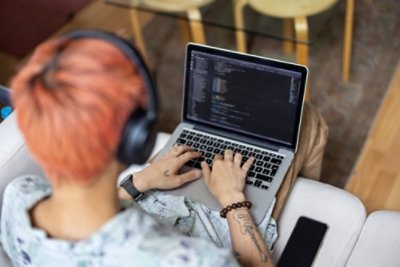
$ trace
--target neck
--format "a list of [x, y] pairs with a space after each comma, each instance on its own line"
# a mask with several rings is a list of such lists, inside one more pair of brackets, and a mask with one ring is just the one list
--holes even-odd
[[102, 175], [89, 184], [82, 185], [75, 182], [71, 179], [60, 179], [59, 182], [52, 184], [53, 190], [52, 195], [47, 199], [39, 203], [31, 211], [31, 216], [34, 226], [43, 229], [52, 237], [70, 240], [78, 240], [87, 238], [118, 213], [120, 209], [117, 193], [116, 184], [116, 177], [118, 173], [118, 164], [114, 161], [106, 170]]

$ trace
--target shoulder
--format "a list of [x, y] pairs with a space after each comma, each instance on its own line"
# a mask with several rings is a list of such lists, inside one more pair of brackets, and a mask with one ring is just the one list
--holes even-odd
[[28, 210], [39, 200], [45, 196], [51, 193], [51, 188], [49, 183], [45, 180], [36, 176], [22, 176], [15, 179], [7, 185], [4, 192], [3, 201], [1, 209], [1, 213], [0, 236], [3, 247], [9, 256], [14, 256], [18, 254], [17, 248], [19, 244], [16, 240], [22, 240], [17, 238], [17, 236], [22, 233], [26, 234], [31, 228], [28, 214]]
[[16, 178], [11, 182], [7, 186], [4, 191], [2, 207], [1, 208], [2, 214], [1, 218], [4, 219], [11, 215], [11, 213], [15, 215], [25, 212], [31, 208], [35, 203], [46, 196], [51, 194], [51, 187], [48, 181], [39, 177], [32, 175], [27, 175]]
[[37, 195], [42, 195], [47, 194], [51, 192], [51, 187], [48, 181], [44, 179], [34, 175], [28, 175], [22, 176], [16, 178], [7, 185], [4, 192], [4, 202], [9, 198], [13, 198], [13, 200], [25, 200], [33, 198]]

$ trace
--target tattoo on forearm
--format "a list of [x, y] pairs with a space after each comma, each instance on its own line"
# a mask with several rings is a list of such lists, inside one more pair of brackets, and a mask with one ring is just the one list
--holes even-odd
[[240, 210], [234, 210], [234, 217], [235, 221], [237, 221], [240, 226], [242, 234], [247, 235], [250, 237], [257, 249], [260, 255], [260, 258], [262, 262], [266, 262], [268, 261], [268, 257], [266, 252], [264, 251], [263, 250], [258, 240], [257, 240], [255, 231], [257, 231], [254, 226], [248, 213]]
[[241, 261], [241, 254], [237, 251], [235, 251], [234, 254], [235, 258], [237, 259], [239, 263], [243, 263]]
[[165, 170], [163, 174], [165, 177], [169, 177], [170, 175], [169, 174], [169, 170]]

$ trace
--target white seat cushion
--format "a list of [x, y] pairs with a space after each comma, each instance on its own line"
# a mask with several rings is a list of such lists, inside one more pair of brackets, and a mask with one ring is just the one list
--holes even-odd
[[326, 266], [345, 266], [365, 221], [366, 216], [365, 209], [359, 199], [344, 190], [319, 182], [302, 178], [298, 178], [290, 194], [278, 224], [278, 229], [279, 237], [274, 247], [273, 256], [275, 262], [277, 262], [292, 231], [299, 217], [304, 216], [328, 224], [328, 230], [324, 238], [323, 243], [314, 261], [313, 266], [323, 267]]
[[171, 135], [171, 134], [166, 133], [162, 132], [159, 132], [158, 134], [157, 132], [157, 136], [155, 144], [153, 150], [151, 154], [150, 159], [154, 156], [165, 146], [169, 139]]
[[9, 117], [0, 124], [0, 200], [0, 210], [1, 212], [1, 207], [3, 192], [6, 186], [12, 179], [25, 174], [36, 174], [40, 176], [45, 177], [43, 172], [30, 154], [27, 148], [23, 137], [18, 127], [16, 120], [15, 113], [12, 113]]
[[361, 233], [358, 241], [351, 255], [347, 265], [349, 267], [387, 267], [400, 266], [400, 262], [399, 258], [400, 254], [400, 212], [381, 211], [375, 212], [369, 215]]

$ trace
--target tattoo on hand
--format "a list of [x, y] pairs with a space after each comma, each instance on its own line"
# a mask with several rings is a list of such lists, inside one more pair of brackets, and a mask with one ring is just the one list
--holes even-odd
[[249, 235], [251, 239], [255, 245], [260, 255], [260, 258], [262, 262], [266, 262], [268, 261], [268, 257], [266, 253], [267, 252], [264, 252], [258, 241], [256, 237], [255, 231], [257, 231], [254, 226], [248, 213], [240, 210], [234, 210], [234, 218], [238, 223], [240, 226], [242, 234], [247, 235]]
[[169, 170], [165, 170], [163, 174], [165, 177], [169, 177], [170, 175], [169, 174]]

